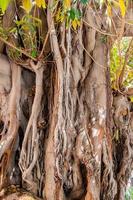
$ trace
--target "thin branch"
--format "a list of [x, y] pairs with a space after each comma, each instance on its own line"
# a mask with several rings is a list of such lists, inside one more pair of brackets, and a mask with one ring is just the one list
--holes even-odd
[[50, 32], [50, 29], [49, 29], [46, 35], [43, 45], [42, 49], [39, 56], [38, 57], [39, 60], [42, 56], [46, 45]]
[[92, 55], [91, 57], [91, 55], [87, 50], [81, 42], [82, 49], [83, 48], [84, 49], [88, 56], [92, 59], [94, 63], [102, 68], [106, 69], [106, 67], [98, 63], [97, 62], [93, 57]]
[[84, 23], [98, 32], [104, 35], [107, 35], [113, 37], [117, 37], [117, 35], [105, 32], [102, 30], [100, 30], [93, 26], [83, 19], [82, 20]]
[[[43, 46], [39, 56], [38, 55], [38, 60], [41, 59], [42, 56], [47, 42], [48, 40], [48, 38], [50, 34], [52, 27], [52, 22], [50, 26], [48, 29], [48, 31], [44, 40]], [[53, 12], [52, 15], [53, 18], [55, 16], [55, 12]], [[57, 6], [58, 6], [58, 1], [55, 7], [55, 11]]]

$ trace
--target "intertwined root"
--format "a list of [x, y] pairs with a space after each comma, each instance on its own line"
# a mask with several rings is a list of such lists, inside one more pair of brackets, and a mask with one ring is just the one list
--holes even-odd
[[38, 126], [39, 115], [41, 111], [41, 103], [43, 92], [43, 72], [44, 68], [43, 68], [41, 63], [39, 63], [36, 65], [35, 66], [32, 62], [32, 67], [36, 75], [35, 95], [33, 103], [32, 108], [31, 114], [27, 125], [26, 130], [24, 134], [24, 138], [21, 151], [19, 164], [22, 174], [22, 176], [23, 180], [27, 183], [29, 188], [31, 189], [37, 190], [37, 186], [32, 175], [33, 174], [32, 171], [36, 164], [38, 159], [39, 149], [39, 131], [37, 126]]
[[[0, 186], [1, 188], [4, 182], [6, 174], [7, 176], [7, 171], [10, 165], [10, 163], [14, 147], [15, 143], [16, 145], [16, 140], [18, 132], [20, 116], [19, 117], [20, 109], [19, 104], [21, 92], [21, 68], [17, 65], [13, 63], [11, 63], [12, 79], [12, 87], [10, 93], [8, 97], [9, 99], [6, 105], [7, 106], [6, 111], [5, 113], [0, 113], [3, 114], [2, 119], [4, 119], [3, 124], [4, 122], [4, 127], [1, 133], [0, 150], [0, 155], [1, 163], [0, 170], [1, 168], [0, 175]], [[6, 102], [6, 96], [2, 96], [5, 100]], [[1, 109], [4, 110], [4, 108]]]
[[[11, 166], [14, 162], [15, 157], [14, 152], [17, 141], [19, 131], [21, 114], [20, 109], [21, 86], [22, 84], [21, 74], [21, 70], [20, 66], [16, 65], [15, 63], [11, 63], [11, 77], [12, 85], [11, 90], [9, 95], [4, 93], [5, 89], [1, 83], [1, 92], [2, 94], [0, 99], [1, 113], [1, 120], [3, 124], [1, 129], [0, 152], [0, 157], [1, 161], [0, 166], [0, 187], [2, 188], [6, 180], [6, 176], [9, 170], [13, 170], [15, 166]], [[21, 150], [20, 157], [19, 165], [22, 172], [22, 180], [26, 182], [29, 188], [33, 188], [37, 190], [37, 186], [35, 182], [33, 182], [32, 171], [34, 167], [38, 163], [39, 147], [39, 133], [38, 129], [39, 115], [41, 111], [41, 103], [43, 92], [43, 72], [44, 68], [42, 67], [42, 63], [38, 63], [36, 66], [34, 63], [31, 63], [31, 69], [35, 72], [36, 78], [35, 94], [30, 117], [25, 131]], [[12, 176], [10, 171], [10, 175]]]

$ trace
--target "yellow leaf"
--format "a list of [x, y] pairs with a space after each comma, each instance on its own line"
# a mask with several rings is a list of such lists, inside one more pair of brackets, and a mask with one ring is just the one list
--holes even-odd
[[125, 0], [119, 0], [119, 4], [121, 12], [122, 17], [124, 17], [126, 12], [126, 7], [124, 1]]
[[112, 9], [110, 5], [108, 3], [107, 8], [107, 14], [110, 18], [112, 15]]
[[56, 21], [60, 21], [61, 12], [61, 8], [59, 8], [56, 15]]
[[55, 18], [57, 22], [61, 22], [65, 21], [65, 15], [66, 14], [62, 13], [61, 8], [59, 8], [55, 17]]
[[43, 0], [42, 3], [42, 7], [45, 8], [46, 8], [46, 4], [45, 0]]
[[61, 14], [60, 19], [60, 20], [58, 21], [63, 22], [65, 18], [65, 15]]
[[23, 0], [22, 4], [25, 11], [28, 13], [30, 12], [32, 7], [32, 3], [31, 0]]
[[44, 7], [42, 8], [46, 8], [46, 4], [45, 0], [36, 0], [36, 4], [39, 8]]
[[77, 28], [77, 26], [80, 26], [80, 21], [78, 19], [74, 19], [72, 22], [72, 26], [74, 29], [75, 31]]
[[64, 0], [64, 7], [67, 9], [69, 9], [71, 5], [71, 0]]
[[77, 25], [80, 26], [80, 20], [77, 20]]
[[36, 0], [36, 4], [40, 9], [41, 5], [41, 0]]

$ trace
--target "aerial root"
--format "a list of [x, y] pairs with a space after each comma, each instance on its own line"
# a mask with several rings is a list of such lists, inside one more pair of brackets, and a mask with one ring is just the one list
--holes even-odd
[[36, 65], [35, 66], [32, 62], [31, 65], [36, 75], [36, 84], [35, 95], [32, 107], [32, 109], [29, 121], [28, 122], [26, 130], [24, 135], [24, 139], [22, 145], [21, 153], [20, 155], [19, 166], [22, 172], [22, 176], [23, 180], [27, 183], [30, 188], [30, 189], [35, 186], [32, 179], [32, 171], [37, 162], [39, 150], [39, 135], [37, 126], [38, 122], [38, 118], [41, 111], [41, 103], [43, 92], [43, 70], [44, 70], [40, 63], [39, 63]]
[[5, 123], [7, 123], [6, 126], [8, 123], [7, 130], [4, 128], [2, 131], [1, 139], [0, 144], [0, 151], [1, 167], [0, 165], [1, 170], [0, 174], [2, 178], [1, 177], [0, 183], [0, 187], [2, 187], [4, 182], [7, 171], [10, 164], [12, 152], [13, 152], [14, 145], [16, 141], [19, 125], [19, 109], [20, 111], [19, 105], [21, 89], [21, 68], [17, 65], [15, 63], [11, 63], [12, 75], [12, 87], [9, 96], [9, 102], [7, 111], [8, 111], [7, 115], [6, 116]]

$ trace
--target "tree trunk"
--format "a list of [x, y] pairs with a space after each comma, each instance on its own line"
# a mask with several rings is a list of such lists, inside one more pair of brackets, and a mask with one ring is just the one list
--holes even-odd
[[[47, 8], [47, 18], [43, 22], [46, 26], [46, 30], [42, 30], [41, 35], [46, 38], [46, 31], [49, 30], [49, 40], [46, 45], [47, 52], [42, 53], [43, 60], [36, 62], [30, 61], [25, 59], [25, 63], [16, 62], [11, 58], [10, 51], [11, 47], [6, 46], [6, 51], [1, 43], [1, 52], [7, 56], [0, 55], [0, 128], [1, 132], [0, 139], [0, 185], [1, 189], [0, 198], [5, 199], [11, 198], [20, 199], [18, 190], [16, 189], [10, 193], [15, 192], [15, 197], [10, 196], [8, 189], [11, 185], [18, 187], [31, 193], [34, 199], [59, 200], [124, 200], [126, 186], [131, 173], [133, 160], [133, 140], [132, 136], [133, 128], [133, 111], [131, 108], [131, 104], [126, 95], [111, 91], [109, 57], [111, 47], [109, 37], [103, 35], [100, 30], [105, 29], [107, 32], [107, 25], [104, 13], [104, 8], [96, 12], [93, 7], [89, 6], [85, 9], [85, 14], [80, 27], [75, 34], [71, 27], [66, 28], [64, 23], [59, 24], [57, 28], [51, 10]], [[30, 45], [29, 40], [24, 40], [24, 45], [28, 50]], [[42, 19], [44, 19], [44, 14], [40, 8], [39, 13]], [[53, 4], [53, 0], [48, 0], [48, 7]], [[24, 13], [19, 12], [19, 17], [22, 18]], [[19, 40], [15, 43], [19, 46]]]

